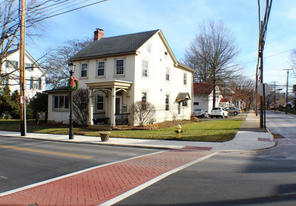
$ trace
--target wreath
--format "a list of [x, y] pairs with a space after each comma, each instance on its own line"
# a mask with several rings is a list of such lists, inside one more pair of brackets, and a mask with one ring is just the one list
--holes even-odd
[[77, 79], [72, 77], [73, 76], [71, 76], [68, 81], [68, 89], [71, 91], [77, 91], [79, 86], [79, 83]]

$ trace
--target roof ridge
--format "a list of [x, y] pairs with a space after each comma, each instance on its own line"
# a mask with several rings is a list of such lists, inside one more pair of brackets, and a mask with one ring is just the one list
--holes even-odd
[[104, 37], [101, 39], [107, 39], [121, 37], [133, 35], [141, 34], [145, 33], [156, 32], [160, 30], [161, 29], [155, 29], [157, 30], [153, 30], [141, 32], [132, 33], [128, 34], [124, 34], [115, 36], [108, 37]]

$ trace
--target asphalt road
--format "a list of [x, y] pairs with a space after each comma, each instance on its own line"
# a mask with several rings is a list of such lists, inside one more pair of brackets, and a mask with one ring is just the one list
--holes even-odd
[[[295, 118], [288, 115], [273, 113], [267, 113], [267, 127], [274, 133], [280, 134], [286, 138], [277, 139], [278, 146], [267, 150], [244, 152], [222, 152], [210, 158], [195, 164], [169, 176], [164, 179], [117, 203], [116, 205], [197, 205], [208, 206], [241, 205], [296, 206], [296, 146], [294, 126]], [[26, 140], [28, 139], [6, 138], [0, 137], [0, 192], [41, 181], [86, 168], [127, 158], [159, 151], [159, 150], [122, 147], [107, 147], [96, 145], [90, 145]], [[26, 152], [21, 148], [29, 148]]]
[[66, 143], [34, 140], [19, 138], [0, 137], [0, 193], [56, 177], [78, 171], [95, 166], [117, 161], [133, 157], [160, 151], [155, 149], [150, 149], [108, 146], [84, 144]]
[[267, 150], [247, 152], [227, 152], [221, 153], [206, 160], [196, 164], [170, 176], [159, 182], [116, 204], [117, 205], [199, 205], [203, 206], [244, 205], [289, 206], [296, 205], [296, 144], [295, 117], [282, 114], [267, 113], [267, 126], [272, 132], [283, 135], [286, 138], [277, 139], [278, 145], [275, 147]]

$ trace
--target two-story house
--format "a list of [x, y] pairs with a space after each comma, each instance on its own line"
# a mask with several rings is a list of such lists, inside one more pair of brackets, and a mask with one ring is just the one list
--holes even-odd
[[[27, 99], [32, 98], [37, 92], [41, 92], [45, 90], [45, 79], [46, 75], [45, 71], [41, 68], [32, 56], [27, 52], [25, 52], [25, 95]], [[19, 65], [20, 53], [19, 48], [15, 50], [7, 51], [6, 58], [1, 62], [5, 62], [1, 66], [1, 74], [5, 76], [1, 80], [1, 87], [9, 85], [12, 94], [16, 90], [18, 90], [20, 94], [19, 73]]]
[[[167, 42], [161, 30], [156, 30], [119, 36], [104, 38], [104, 30], [98, 29], [94, 32], [94, 41], [71, 58], [71, 60], [75, 66], [74, 77], [79, 80], [79, 87], [89, 89], [89, 125], [94, 125], [93, 119], [106, 117], [110, 126], [115, 126], [118, 121], [123, 118], [128, 120], [129, 125], [136, 125], [129, 117], [130, 106], [137, 101], [147, 101], [154, 105], [156, 109], [156, 114], [153, 122], [162, 122], [167, 120], [180, 119], [190, 119], [190, 115], [192, 111], [191, 101], [192, 85], [192, 78], [194, 70], [178, 62]], [[67, 122], [67, 118], [59, 121]]]

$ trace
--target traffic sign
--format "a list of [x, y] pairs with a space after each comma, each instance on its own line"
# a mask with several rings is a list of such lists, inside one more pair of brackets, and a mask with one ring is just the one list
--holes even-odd
[[261, 83], [258, 87], [258, 91], [257, 91], [260, 96], [263, 96], [263, 87], [265, 90], [265, 96], [269, 95], [271, 91], [270, 86], [269, 88], [268, 84], [264, 83], [262, 85]]

